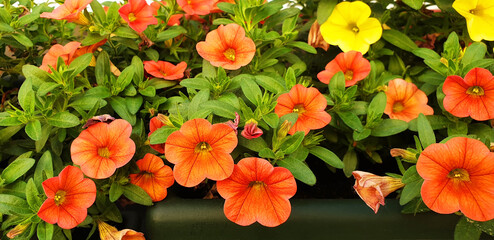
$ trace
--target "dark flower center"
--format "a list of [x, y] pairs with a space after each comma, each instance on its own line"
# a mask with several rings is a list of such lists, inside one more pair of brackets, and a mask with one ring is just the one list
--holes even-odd
[[402, 102], [395, 102], [393, 105], [393, 112], [399, 112], [403, 111], [405, 107], [404, 106]]
[[194, 150], [196, 153], [207, 152], [211, 151], [212, 149], [212, 147], [206, 142], [199, 142], [201, 143], [197, 144]]
[[358, 33], [360, 31], [358, 27], [356, 25], [351, 28], [351, 29], [354, 33]]
[[351, 70], [348, 70], [344, 73], [345, 81], [349, 81], [353, 80], [354, 74], [355, 73]]
[[55, 195], [54, 198], [55, 204], [58, 206], [62, 205], [65, 201], [66, 192], [62, 190], [58, 190]]
[[473, 86], [467, 89], [467, 94], [474, 96], [483, 96], [485, 94], [483, 88], [479, 86]]
[[258, 189], [267, 185], [262, 181], [253, 181], [249, 183], [249, 187], [250, 187]]
[[301, 114], [305, 112], [305, 108], [304, 108], [303, 104], [299, 104], [295, 105], [292, 111], [292, 112], [296, 113]]
[[457, 168], [449, 172], [448, 177], [454, 179], [462, 181], [470, 181], [469, 174], [465, 169]]

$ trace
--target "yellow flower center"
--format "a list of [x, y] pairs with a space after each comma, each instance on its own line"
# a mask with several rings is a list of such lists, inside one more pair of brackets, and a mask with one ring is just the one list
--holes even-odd
[[354, 33], [358, 33], [360, 31], [358, 27], [357, 26], [353, 26], [352, 29], [352, 30]]
[[347, 70], [349, 71], [346, 71], [344, 75], [345, 77], [345, 81], [349, 81], [353, 80], [354, 72], [351, 70]]
[[395, 102], [393, 105], [393, 112], [399, 112], [403, 111], [405, 107], [404, 106], [402, 102]]
[[451, 178], [455, 180], [466, 181], [470, 181], [469, 174], [465, 169], [457, 168], [455, 169], [454, 169], [448, 174], [448, 178]]
[[302, 104], [299, 104], [295, 105], [292, 111], [292, 112], [296, 113], [301, 114], [305, 112], [305, 109], [303, 105]]
[[167, 73], [162, 71], [159, 72], [164, 76], [167, 76]]
[[251, 187], [257, 190], [261, 188], [261, 187], [265, 187], [267, 185], [262, 181], [253, 181], [249, 183], [249, 187]]
[[133, 14], [135, 13], [129, 13], [128, 18], [130, 22], [132, 22], [136, 20], [137, 19], [135, 15]]
[[485, 94], [483, 88], [479, 86], [473, 86], [469, 88], [468, 88], [466, 93], [475, 97], [483, 96]]
[[104, 158], [109, 158], [110, 156], [110, 152], [108, 148], [106, 147], [102, 148], [98, 148], [98, 155]]
[[231, 48], [229, 48], [223, 53], [226, 58], [231, 61], [235, 61], [236, 56], [235, 55], [235, 50]]
[[55, 195], [54, 198], [55, 204], [58, 206], [62, 205], [65, 201], [66, 192], [62, 190], [58, 190]]
[[212, 149], [212, 147], [206, 142], [199, 142], [201, 143], [197, 144], [194, 150], [196, 153], [207, 152], [211, 151]]

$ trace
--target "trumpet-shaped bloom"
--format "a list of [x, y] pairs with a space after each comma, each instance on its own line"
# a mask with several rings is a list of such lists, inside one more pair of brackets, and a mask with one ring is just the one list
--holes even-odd
[[219, 194], [225, 199], [224, 212], [227, 218], [233, 222], [243, 226], [249, 225], [257, 221], [264, 226], [273, 227], [277, 226], [285, 222], [288, 218], [291, 212], [291, 206], [289, 200], [296, 193], [297, 189], [296, 182], [292, 174], [288, 169], [281, 167], [274, 167], [265, 159], [251, 157], [240, 160], [236, 166], [231, 176], [227, 179], [217, 182], [217, 189]]
[[324, 71], [320, 72], [316, 77], [322, 82], [328, 84], [333, 76], [340, 71], [344, 73], [345, 77], [345, 85], [346, 87], [355, 85], [358, 81], [362, 80], [367, 77], [371, 70], [370, 62], [367, 59], [363, 58], [362, 53], [355, 51], [351, 51], [338, 54], [335, 59], [334, 59], [327, 64]]
[[79, 224], [83, 222], [87, 215], [87, 210], [94, 202], [96, 198], [96, 185], [92, 180], [84, 178], [82, 171], [78, 168], [73, 166], [67, 166], [60, 172], [59, 176], [50, 178], [44, 181], [42, 185], [47, 198], [40, 208], [37, 214], [43, 220], [48, 223], [53, 224], [57, 223], [59, 227], [66, 229], [70, 229], [75, 227]]
[[374, 18], [370, 18], [371, 10], [368, 5], [360, 1], [355, 1], [353, 2], [342, 2], [336, 5], [332, 13], [329, 17], [327, 21], [322, 24], [320, 30], [323, 37], [326, 42], [332, 45], [338, 45], [344, 53], [345, 52], [352, 50], [358, 51], [364, 54], [368, 51], [370, 44], [377, 42], [381, 38], [382, 32], [382, 27], [378, 19]]
[[232, 23], [225, 26], [221, 25], [215, 30], [208, 33], [205, 41], [197, 43], [196, 48], [200, 56], [209, 61], [212, 65], [217, 67], [221, 66], [225, 69], [231, 70], [235, 70], [250, 63], [254, 56], [256, 49], [255, 43], [249, 38], [245, 36], [245, 31], [240, 25]]
[[145, 238], [143, 233], [137, 232], [131, 229], [126, 229], [118, 231], [116, 228], [102, 221], [99, 220], [97, 221], [100, 237], [101, 240], [145, 240]]
[[174, 181], [172, 169], [168, 166], [164, 165], [163, 160], [155, 155], [149, 153], [144, 156], [144, 158], [136, 162], [136, 163], [140, 170], [140, 173], [136, 174], [130, 174], [130, 179], [131, 183], [136, 185], [140, 187], [146, 191], [151, 198], [153, 202], [162, 201], [167, 195], [167, 188], [173, 185]]
[[468, 32], [472, 40], [476, 41], [480, 41], [484, 39], [490, 41], [494, 41], [494, 28], [491, 27], [494, 22], [494, 1], [490, 0], [456, 0], [452, 5], [454, 9], [466, 19]]
[[177, 4], [184, 10], [186, 14], [191, 15], [205, 15], [209, 14], [213, 7], [216, 1], [212, 0], [177, 0]]
[[316, 19], [311, 26], [308, 37], [308, 44], [315, 48], [321, 48], [327, 51], [329, 47], [329, 43], [325, 42], [321, 34], [320, 30], [320, 26]]
[[427, 105], [428, 100], [427, 96], [424, 92], [417, 88], [415, 84], [407, 82], [402, 79], [395, 79], [388, 82], [388, 87], [386, 91], [387, 101], [384, 113], [388, 115], [392, 119], [397, 119], [409, 122], [419, 116], [420, 112], [426, 115], [433, 115], [433, 109]]
[[61, 57], [66, 65], [69, 65], [72, 60], [76, 58], [74, 56], [79, 46], [80, 48], [81, 43], [75, 41], [67, 43], [65, 46], [58, 44], [53, 45], [44, 56], [43, 59], [42, 64], [39, 69], [41, 69], [50, 73], [51, 73], [51, 69], [48, 67], [50, 66], [55, 69], [57, 68], [57, 62], [59, 57]]
[[402, 179], [385, 176], [378, 176], [367, 172], [359, 171], [353, 171], [353, 175], [356, 181], [354, 187], [355, 190], [361, 199], [372, 209], [377, 213], [380, 205], [385, 205], [385, 197], [396, 190], [406, 185], [401, 182]]
[[490, 71], [480, 68], [474, 68], [467, 73], [464, 79], [459, 76], [448, 76], [444, 82], [443, 89], [445, 96], [443, 103], [445, 110], [457, 117], [470, 117], [476, 120], [482, 121], [494, 118], [494, 78]]
[[187, 67], [187, 63], [183, 61], [176, 65], [176, 66], [171, 63], [164, 61], [157, 61], [159, 62], [151, 61], [144, 61], [144, 68], [146, 72], [153, 76], [157, 78], [161, 78], [167, 80], [176, 80], [180, 79], [184, 77], [184, 72]]
[[89, 25], [89, 20], [84, 16], [82, 12], [93, 0], [66, 0], [63, 4], [58, 7], [51, 12], [45, 12], [40, 15], [41, 18], [47, 18], [61, 20], [66, 20], [70, 22], [73, 22], [84, 25]]
[[154, 8], [148, 5], [145, 0], [129, 0], [127, 4], [123, 5], [119, 10], [120, 16], [128, 23], [131, 28], [137, 32], [141, 33], [147, 29], [148, 25], [154, 25], [158, 23], [157, 19], [152, 15], [156, 12]]
[[280, 95], [277, 101], [277, 104], [275, 108], [275, 113], [280, 117], [290, 113], [298, 113], [298, 119], [288, 132], [288, 134], [292, 135], [298, 131], [303, 131], [306, 135], [310, 130], [324, 128], [331, 120], [331, 116], [324, 110], [327, 106], [326, 98], [314, 87], [307, 88], [300, 84], [297, 84], [287, 93]]
[[72, 142], [71, 149], [71, 158], [74, 163], [80, 166], [83, 173], [91, 178], [102, 179], [110, 177], [116, 170], [129, 162], [135, 153], [135, 144], [130, 137], [132, 130], [132, 126], [126, 121], [121, 119], [117, 119], [109, 123], [100, 122], [90, 126], [81, 132], [79, 136]]
[[206, 178], [218, 181], [228, 178], [232, 173], [234, 164], [232, 156], [230, 154], [237, 145], [238, 140], [236, 135], [232, 128], [225, 124], [221, 123], [212, 125], [206, 119], [193, 119], [186, 122], [181, 126], [180, 130], [173, 133], [167, 138], [165, 146], [165, 155], [168, 161], [175, 164], [174, 169], [174, 176], [176, 181], [181, 185], [187, 187], [196, 186]]
[[490, 152], [488, 147], [478, 140], [462, 137], [455, 137], [443, 144], [439, 143], [428, 146], [421, 154], [416, 165], [417, 171], [424, 180], [421, 190], [421, 195], [424, 202], [431, 210], [443, 214], [448, 214], [453, 213], [459, 210], [467, 217], [476, 221], [486, 221], [494, 218], [494, 177], [494, 153]]

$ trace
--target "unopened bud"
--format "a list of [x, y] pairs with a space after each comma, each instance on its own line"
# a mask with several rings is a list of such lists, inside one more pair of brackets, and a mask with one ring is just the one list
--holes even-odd
[[157, 119], [161, 122], [166, 126], [174, 126], [172, 122], [170, 120], [168, 116], [162, 114], [158, 114], [157, 117]]
[[30, 225], [30, 223], [26, 223], [28, 224], [20, 224], [15, 227], [9, 231], [6, 235], [7, 237], [11, 239], [14, 238], [19, 235], [23, 233]]
[[416, 154], [410, 151], [404, 149], [394, 148], [390, 150], [390, 155], [393, 157], [399, 157], [405, 160], [407, 160], [411, 162], [417, 162]]
[[284, 138], [288, 133], [292, 126], [292, 123], [290, 121], [286, 120], [281, 124], [281, 125], [278, 131], [277, 136], [280, 139]]

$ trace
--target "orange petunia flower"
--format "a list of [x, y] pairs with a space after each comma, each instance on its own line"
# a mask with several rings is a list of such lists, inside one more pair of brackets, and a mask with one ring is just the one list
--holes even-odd
[[353, 171], [353, 175], [356, 181], [354, 187], [355, 190], [361, 199], [377, 214], [380, 205], [385, 205], [385, 197], [391, 193], [405, 186], [401, 181], [401, 179], [387, 176], [378, 176], [371, 173], [360, 171]]
[[123, 5], [119, 10], [120, 16], [128, 23], [131, 28], [137, 32], [141, 33], [147, 29], [148, 25], [155, 25], [158, 23], [157, 19], [153, 16], [155, 12], [155, 9], [147, 4], [145, 0], [129, 0], [127, 4]]
[[494, 78], [490, 71], [482, 68], [474, 68], [467, 73], [464, 79], [459, 76], [448, 76], [444, 82], [443, 89], [445, 96], [443, 103], [445, 110], [457, 117], [470, 117], [479, 121], [494, 119]]
[[145, 240], [144, 234], [139, 232], [137, 232], [131, 229], [126, 229], [118, 231], [116, 228], [100, 220], [97, 220], [98, 227], [100, 236], [100, 240]]
[[58, 7], [51, 12], [45, 12], [40, 15], [41, 18], [46, 18], [60, 20], [66, 20], [70, 22], [74, 22], [83, 25], [89, 25], [90, 23], [88, 19], [84, 15], [82, 12], [93, 0], [66, 0], [63, 4]]
[[173, 133], [167, 138], [165, 146], [165, 155], [168, 161], [175, 164], [174, 169], [174, 176], [176, 181], [181, 185], [187, 187], [196, 186], [206, 178], [218, 181], [228, 178], [232, 173], [234, 166], [233, 159], [230, 154], [237, 145], [238, 140], [236, 135], [232, 128], [225, 124], [221, 123], [212, 125], [206, 119], [193, 119], [186, 122], [181, 126], [180, 130]]
[[41, 69], [50, 73], [51, 73], [51, 69], [48, 67], [50, 66], [55, 69], [57, 68], [57, 62], [59, 57], [61, 57], [66, 65], [69, 65], [72, 60], [76, 58], [74, 57], [76, 50], [80, 47], [81, 43], [75, 41], [67, 43], [65, 46], [58, 44], [53, 45], [44, 56], [43, 59], [42, 64], [39, 69]]
[[[104, 39], [94, 44], [87, 46], [83, 46], [78, 48], [75, 52], [72, 58], [72, 59], [76, 59], [78, 57], [88, 53], [93, 53], [100, 47], [104, 45], [107, 41], [107, 39]], [[89, 66], [95, 66], [96, 64], [96, 58], [93, 56]]]
[[60, 172], [59, 176], [50, 178], [44, 181], [42, 185], [45, 193], [48, 198], [44, 201], [37, 214], [41, 219], [48, 223], [53, 224], [57, 223], [60, 228], [67, 229], [72, 229], [84, 221], [87, 215], [87, 210], [94, 202], [96, 198], [96, 185], [92, 180], [85, 178], [82, 172], [79, 168], [72, 166], [67, 166]]
[[488, 147], [478, 140], [462, 137], [455, 137], [443, 144], [439, 143], [428, 146], [421, 154], [416, 165], [418, 174], [425, 179], [421, 189], [421, 195], [424, 202], [431, 210], [443, 214], [448, 214], [453, 213], [459, 210], [467, 217], [476, 221], [486, 221], [494, 219], [494, 180], [494, 153], [490, 152]]
[[417, 118], [420, 113], [423, 113], [425, 115], [433, 115], [434, 111], [431, 107], [427, 105], [428, 99], [425, 93], [419, 89], [417, 87], [415, 84], [407, 82], [402, 79], [395, 79], [388, 82], [388, 87], [386, 91], [387, 101], [384, 113], [388, 115], [392, 119], [397, 119], [409, 122], [413, 119]]
[[130, 182], [140, 187], [146, 191], [151, 198], [153, 202], [162, 201], [167, 195], [167, 188], [173, 185], [174, 181], [172, 169], [168, 166], [164, 165], [163, 160], [155, 155], [149, 153], [144, 156], [144, 158], [136, 162], [136, 163], [140, 170], [140, 173], [136, 174], [130, 174]]
[[[155, 131], [160, 128], [168, 124], [165, 123], [168, 121], [169, 121], [167, 117], [161, 114], [158, 114], [158, 116], [151, 118], [149, 128], [150, 126], [150, 131], [148, 135], [149, 136]], [[150, 147], [162, 154], [164, 154], [164, 148], [165, 144], [163, 143], [161, 144], [150, 144]]]
[[79, 136], [72, 142], [71, 149], [71, 157], [74, 164], [80, 165], [84, 174], [92, 178], [101, 179], [110, 177], [116, 170], [129, 162], [135, 153], [135, 144], [130, 137], [132, 131], [132, 127], [126, 120], [118, 119], [108, 123], [101, 122], [90, 126], [81, 132]]
[[143, 64], [144, 64], [144, 68], [146, 72], [153, 76], [157, 78], [161, 78], [167, 80], [178, 80], [184, 77], [184, 72], [187, 67], [187, 63], [183, 61], [176, 65], [176, 66], [169, 62], [163, 61], [157, 61], [159, 62], [151, 61], [144, 61]]
[[256, 48], [255, 44], [252, 39], [245, 37], [245, 31], [240, 25], [233, 23], [225, 26], [221, 25], [215, 30], [208, 33], [205, 41], [197, 43], [196, 48], [200, 56], [209, 61], [212, 65], [217, 67], [221, 66], [225, 69], [231, 70], [235, 70], [250, 63], [255, 54]]
[[231, 176], [227, 179], [217, 182], [217, 192], [225, 199], [224, 212], [229, 220], [243, 226], [249, 225], [257, 221], [262, 225], [270, 227], [275, 227], [285, 222], [288, 218], [291, 212], [291, 206], [288, 199], [294, 196], [297, 190], [296, 180], [288, 169], [281, 167], [273, 167], [266, 159], [251, 157], [240, 160], [236, 166]]
[[290, 113], [298, 113], [298, 119], [288, 132], [288, 134], [292, 135], [298, 131], [303, 131], [306, 135], [310, 130], [324, 128], [331, 120], [331, 116], [324, 110], [327, 106], [326, 98], [314, 87], [307, 88], [300, 84], [297, 84], [287, 93], [280, 95], [277, 101], [277, 104], [275, 108], [275, 113], [280, 117]]
[[205, 15], [209, 14], [212, 9], [215, 2], [214, 0], [177, 0], [177, 4], [184, 10], [186, 14], [191, 15]]
[[369, 61], [363, 57], [361, 52], [355, 51], [350, 51], [338, 54], [335, 59], [334, 59], [327, 64], [324, 70], [317, 74], [317, 78], [322, 82], [328, 84], [333, 76], [340, 71], [344, 73], [345, 77], [345, 85], [346, 87], [355, 85], [357, 82], [362, 80], [367, 77], [371, 70], [371, 67]]

